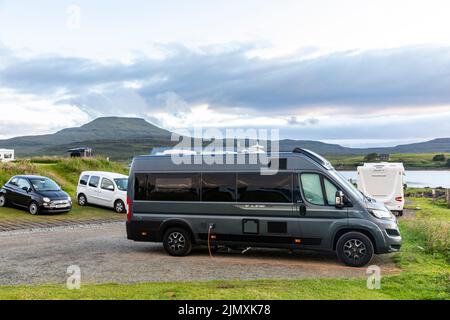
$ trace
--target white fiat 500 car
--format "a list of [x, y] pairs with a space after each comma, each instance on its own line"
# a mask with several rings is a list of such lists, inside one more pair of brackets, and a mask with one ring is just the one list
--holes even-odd
[[89, 204], [112, 208], [114, 208], [117, 213], [126, 213], [126, 205], [128, 181], [128, 177], [125, 175], [109, 172], [93, 171], [86, 171], [81, 173], [77, 188], [77, 201], [80, 206], [84, 206]]

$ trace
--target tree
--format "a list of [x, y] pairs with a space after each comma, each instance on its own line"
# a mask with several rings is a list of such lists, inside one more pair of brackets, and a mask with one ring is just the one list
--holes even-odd
[[374, 161], [378, 159], [378, 154], [376, 153], [370, 153], [366, 155], [364, 159], [366, 161]]
[[438, 154], [434, 156], [432, 160], [435, 161], [445, 161], [445, 155], [443, 154]]

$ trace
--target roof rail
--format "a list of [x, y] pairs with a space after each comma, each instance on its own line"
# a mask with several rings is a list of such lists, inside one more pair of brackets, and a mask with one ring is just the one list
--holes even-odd
[[310, 150], [297, 147], [291, 152], [295, 153], [299, 153], [302, 154], [306, 156], [315, 162], [319, 164], [324, 167], [324, 168], [329, 169], [333, 168], [330, 162], [323, 157], [316, 153]]

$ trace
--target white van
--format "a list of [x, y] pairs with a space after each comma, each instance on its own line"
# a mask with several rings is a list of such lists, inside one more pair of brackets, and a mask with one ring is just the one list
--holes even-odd
[[128, 178], [126, 175], [108, 172], [94, 171], [86, 171], [81, 173], [77, 189], [77, 201], [80, 206], [84, 206], [90, 204], [112, 208], [114, 208], [117, 213], [126, 213]]
[[373, 198], [378, 201], [384, 203], [387, 208], [393, 212], [401, 216], [402, 215], [405, 201], [404, 197], [405, 171], [404, 167], [402, 163], [389, 163], [383, 162], [381, 163], [366, 163], [362, 166], [358, 166], [357, 171], [357, 186], [360, 191], [366, 195]]

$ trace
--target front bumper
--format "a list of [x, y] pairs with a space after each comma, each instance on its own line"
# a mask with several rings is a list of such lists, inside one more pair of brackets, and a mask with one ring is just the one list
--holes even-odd
[[48, 213], [60, 213], [69, 212], [72, 208], [72, 202], [68, 200], [56, 200], [46, 203], [44, 203], [40, 206], [41, 212]]

